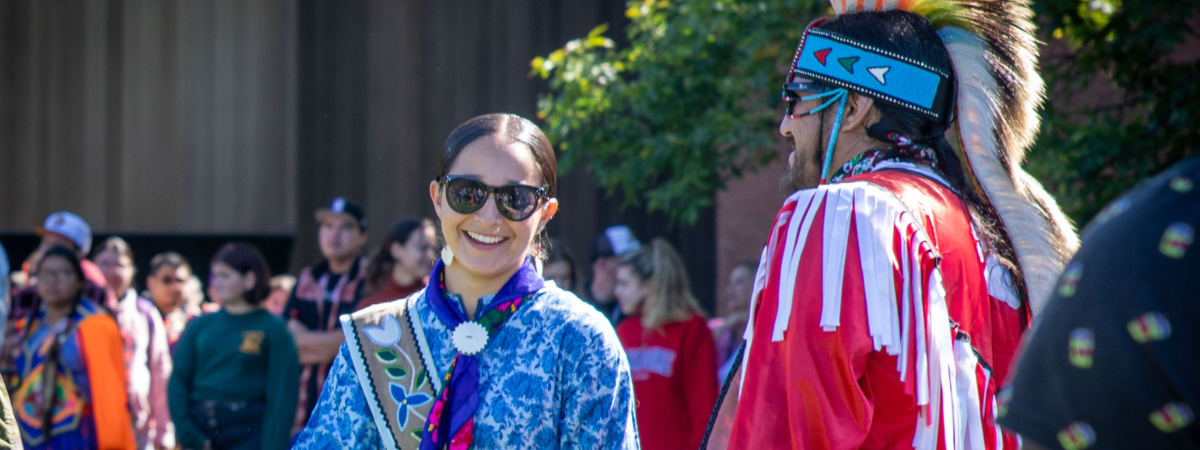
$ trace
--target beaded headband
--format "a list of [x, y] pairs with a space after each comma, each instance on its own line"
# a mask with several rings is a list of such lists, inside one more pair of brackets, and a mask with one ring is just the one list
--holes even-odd
[[798, 75], [830, 85], [855, 91], [871, 97], [919, 112], [935, 120], [945, 123], [952, 106], [953, 92], [949, 74], [918, 61], [815, 27], [822, 20], [818, 20], [807, 28], [795, 55], [789, 79]]

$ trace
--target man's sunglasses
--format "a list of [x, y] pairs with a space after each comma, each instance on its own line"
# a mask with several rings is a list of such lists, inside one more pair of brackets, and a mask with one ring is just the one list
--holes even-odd
[[827, 85], [813, 81], [808, 82], [789, 82], [784, 84], [782, 97], [786, 104], [785, 114], [789, 116], [793, 116], [796, 103], [806, 96], [805, 94], [811, 95], [824, 93], [830, 89]]
[[444, 188], [447, 202], [454, 211], [461, 214], [472, 214], [481, 209], [489, 196], [494, 194], [496, 200], [495, 204], [501, 216], [508, 220], [516, 222], [523, 221], [530, 217], [540, 205], [541, 201], [548, 197], [544, 188], [520, 184], [510, 184], [496, 187], [485, 184], [471, 177], [450, 175], [442, 178], [441, 183]]

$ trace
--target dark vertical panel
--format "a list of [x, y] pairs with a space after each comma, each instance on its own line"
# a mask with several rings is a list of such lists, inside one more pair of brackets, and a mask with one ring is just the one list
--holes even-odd
[[181, 56], [177, 48], [177, 8], [181, 6], [179, 1], [162, 2], [130, 2], [126, 4], [123, 29], [124, 57], [122, 132], [126, 176], [122, 180], [121, 216], [129, 219], [122, 229], [144, 231], [193, 229], [198, 224], [188, 216], [187, 171], [191, 166], [188, 162], [187, 149], [180, 145], [180, 130], [178, 94], [179, 82], [178, 62]]
[[36, 150], [44, 156], [41, 174], [43, 180], [38, 197], [44, 212], [65, 209], [82, 212], [86, 202], [80, 186], [84, 179], [83, 112], [82, 104], [84, 79], [85, 4], [81, 1], [43, 3], [39, 23], [42, 27], [39, 38], [45, 45], [35, 60], [41, 89], [37, 90], [38, 111], [35, 117]]
[[437, 151], [424, 140], [427, 119], [423, 111], [425, 99], [422, 74], [423, 38], [426, 6], [424, 2], [397, 2], [385, 0], [374, 0], [370, 4], [369, 71], [367, 178], [369, 191], [364, 205], [374, 224], [371, 236], [372, 252], [383, 239], [390, 223], [398, 217], [413, 215], [433, 216], [426, 188], [432, 176], [432, 170], [424, 155]]
[[28, 119], [23, 123], [23, 132], [26, 136], [22, 149], [29, 156], [22, 161], [24, 167], [18, 175], [22, 181], [21, 190], [17, 192], [22, 198], [29, 213], [28, 221], [23, 226], [36, 222], [49, 199], [47, 194], [49, 153], [44, 150], [45, 140], [41, 125], [46, 118], [45, 94], [48, 89], [45, 82], [47, 75], [47, 60], [39, 56], [50, 50], [47, 41], [49, 24], [47, 8], [44, 2], [36, 2], [32, 5], [30, 21], [32, 25], [29, 42], [30, 57], [25, 67], [29, 85], [26, 89], [25, 107], [22, 111]]
[[84, 56], [83, 60], [84, 80], [82, 84], [83, 156], [85, 176], [81, 181], [84, 187], [85, 209], [80, 213], [101, 223], [108, 223], [108, 214], [106, 202], [108, 195], [107, 174], [109, 170], [110, 162], [106, 157], [105, 147], [107, 124], [105, 91], [107, 70], [106, 40], [108, 27], [107, 2], [103, 0], [85, 0], [84, 21]]
[[367, 58], [368, 6], [366, 2], [329, 2], [303, 0], [298, 3], [298, 135], [297, 152], [298, 164], [295, 268], [320, 258], [315, 240], [316, 228], [312, 215], [313, 210], [341, 194], [361, 203], [366, 196], [366, 181], [363, 176], [366, 165]]
[[221, 73], [214, 61], [224, 50], [216, 44], [222, 37], [216, 35], [216, 4], [208, 2], [182, 2], [178, 9], [178, 31], [177, 62], [173, 71], [179, 78], [179, 95], [186, 98], [178, 104], [179, 143], [189, 169], [184, 174], [189, 190], [183, 193], [180, 200], [186, 203], [194, 216], [212, 220], [218, 213], [217, 198], [213, 193], [226, 186], [217, 164], [220, 152], [216, 144], [218, 137], [223, 134], [216, 124], [220, 115], [216, 103], [219, 96], [216, 84]]
[[31, 202], [27, 200], [27, 186], [21, 173], [29, 168], [27, 162], [33, 154], [28, 149], [29, 142], [27, 129], [28, 117], [28, 93], [30, 89], [29, 66], [31, 62], [31, 5], [29, 1], [0, 1], [0, 227], [15, 229], [20, 224], [32, 221]]
[[52, 69], [53, 88], [49, 102], [53, 107], [46, 131], [50, 150], [56, 153], [55, 162], [71, 161], [61, 169], [53, 171], [52, 208], [87, 212], [90, 208], [87, 201], [93, 199], [83, 187], [86, 171], [85, 143], [84, 96], [85, 79], [86, 5], [82, 0], [54, 2], [55, 32], [52, 54], [56, 55]]
[[125, 1], [121, 0], [106, 0], [105, 17], [104, 56], [105, 54], [103, 91], [105, 110], [105, 132], [102, 152], [106, 161], [104, 205], [107, 227], [111, 229], [122, 229], [128, 219], [120, 213], [120, 206], [123, 199], [122, 180], [127, 172], [123, 160], [124, 153], [123, 126], [123, 98], [121, 91], [125, 71], [122, 62], [124, 61], [123, 22]]
[[260, 193], [259, 197], [275, 207], [264, 207], [251, 199], [242, 206], [253, 229], [269, 229], [275, 231], [291, 231], [294, 202], [294, 190], [287, 161], [293, 150], [288, 144], [289, 135], [293, 130], [289, 125], [289, 115], [283, 112], [288, 108], [292, 91], [286, 81], [293, 68], [289, 66], [288, 43], [290, 39], [288, 32], [289, 26], [279, 12], [287, 10], [287, 1], [259, 1], [253, 3], [249, 15], [254, 19], [246, 24], [250, 32], [248, 39], [256, 44], [253, 53], [245, 55], [248, 72], [264, 74], [244, 84], [245, 96], [254, 98], [250, 105], [250, 118], [243, 152], [256, 155], [254, 171], [245, 174], [251, 191]]
[[[249, 81], [242, 74], [239, 59], [253, 43], [243, 39], [240, 12], [241, 6], [245, 4], [236, 0], [220, 0], [201, 4], [212, 9], [212, 31], [214, 51], [211, 55], [211, 67], [205, 75], [212, 78], [212, 90], [208, 93], [212, 98], [213, 115], [210, 119], [212, 134], [211, 149], [212, 165], [216, 170], [206, 174], [211, 177], [215, 187], [236, 192], [247, 192], [242, 169], [251, 165], [249, 152], [238, 146], [238, 141], [243, 132], [240, 126], [246, 119], [239, 87]], [[240, 196], [224, 196], [211, 199], [213, 203], [212, 220], [218, 223], [228, 223], [244, 212], [239, 210]]]

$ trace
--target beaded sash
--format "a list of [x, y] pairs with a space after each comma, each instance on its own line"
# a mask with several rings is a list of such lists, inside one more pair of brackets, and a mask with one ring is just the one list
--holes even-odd
[[423, 430], [441, 383], [432, 362], [430, 350], [418, 319], [409, 314], [418, 298], [423, 294], [423, 290], [405, 299], [372, 306], [353, 314], [341, 316], [342, 327], [358, 381], [365, 396], [385, 449], [415, 449], [419, 447]]

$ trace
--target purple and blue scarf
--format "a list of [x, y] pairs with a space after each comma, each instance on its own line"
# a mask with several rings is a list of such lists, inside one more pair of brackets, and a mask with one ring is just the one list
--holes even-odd
[[[479, 405], [479, 360], [482, 351], [469, 355], [460, 352], [455, 356], [447, 370], [442, 389], [433, 405], [422, 433], [420, 450], [439, 450], [445, 448], [456, 450], [469, 448], [473, 440], [473, 417]], [[487, 331], [487, 344], [491, 341], [507, 320], [543, 286], [543, 279], [528, 258], [521, 267], [482, 309], [476, 311], [476, 322]], [[442, 324], [452, 331], [464, 323], [470, 322], [463, 311], [445, 296], [444, 265], [440, 259], [432, 271], [425, 295], [426, 300]]]

